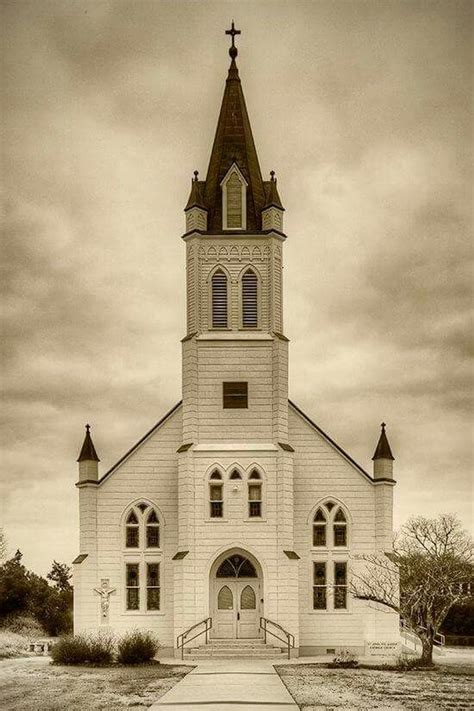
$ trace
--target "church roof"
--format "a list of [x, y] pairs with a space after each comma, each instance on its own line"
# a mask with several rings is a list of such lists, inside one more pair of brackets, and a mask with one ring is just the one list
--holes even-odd
[[388, 440], [385, 431], [386, 424], [382, 422], [381, 427], [381, 432], [377, 446], [372, 460], [382, 459], [387, 459], [394, 460]]
[[100, 461], [96, 452], [90, 433], [90, 426], [88, 423], [85, 427], [86, 429], [86, 433], [85, 437], [77, 462], [86, 461]]

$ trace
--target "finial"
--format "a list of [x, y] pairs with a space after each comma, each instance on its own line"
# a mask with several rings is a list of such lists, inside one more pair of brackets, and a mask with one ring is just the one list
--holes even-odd
[[241, 34], [241, 30], [236, 30], [234, 25], [234, 21], [232, 19], [231, 28], [232, 29], [224, 31], [226, 34], [231, 36], [232, 40], [232, 43], [230, 48], [229, 49], [229, 54], [232, 59], [235, 59], [238, 53], [238, 51], [235, 45], [234, 39], [236, 35], [240, 35]]
[[275, 171], [271, 170], [270, 173], [272, 183], [273, 182], [275, 182]]
[[199, 171], [195, 170], [194, 173], [194, 182], [197, 182], [198, 180]]
[[382, 422], [381, 425], [382, 431], [384, 432], [386, 427], [386, 423], [384, 422]]
[[88, 435], [90, 431], [90, 425], [88, 424], [86, 424], [85, 428]]

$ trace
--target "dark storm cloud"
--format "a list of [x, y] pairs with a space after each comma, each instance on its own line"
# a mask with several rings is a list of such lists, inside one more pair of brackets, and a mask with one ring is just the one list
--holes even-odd
[[458, 510], [468, 523], [472, 446], [466, 420], [472, 394], [470, 233], [472, 224], [470, 185], [471, 127], [470, 2], [254, 2], [77, 2], [4, 2], [4, 98], [6, 108], [3, 158], [6, 174], [3, 262], [5, 419], [3, 467], [8, 485], [2, 513], [11, 547], [24, 549], [27, 563], [42, 571], [53, 557], [70, 560], [76, 553], [75, 460], [86, 420], [90, 420], [104, 471], [180, 398], [180, 338], [184, 335], [183, 209], [193, 168], [206, 172], [227, 66], [225, 30], [232, 15], [243, 28], [238, 61], [263, 174], [276, 168], [286, 212], [285, 324], [291, 340], [291, 397], [369, 469], [381, 419], [387, 419], [399, 482], [396, 521], [416, 511]]

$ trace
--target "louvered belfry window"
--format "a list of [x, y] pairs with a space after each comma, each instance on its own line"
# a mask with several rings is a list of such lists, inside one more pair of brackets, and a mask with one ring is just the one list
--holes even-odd
[[227, 328], [227, 280], [226, 276], [222, 270], [217, 270], [212, 277], [212, 324], [213, 328]]
[[250, 269], [242, 276], [242, 317], [243, 327], [256, 327], [258, 323], [258, 313], [257, 290], [258, 286], [256, 274]]
[[233, 173], [230, 177], [226, 185], [227, 197], [227, 229], [238, 229], [242, 228], [242, 185], [241, 181], [236, 173]]

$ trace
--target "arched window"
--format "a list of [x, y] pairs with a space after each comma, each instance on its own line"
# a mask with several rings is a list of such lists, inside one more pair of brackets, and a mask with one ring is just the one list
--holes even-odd
[[262, 487], [261, 476], [257, 470], [252, 470], [249, 476], [248, 489], [248, 514], [249, 518], [257, 518], [262, 516]]
[[333, 532], [333, 536], [334, 546], [347, 546], [347, 523], [345, 515], [341, 508], [338, 508], [334, 517]]
[[321, 504], [318, 508], [313, 518], [312, 526], [313, 532], [313, 547], [325, 548], [344, 547], [348, 547], [348, 524], [346, 514], [341, 506], [339, 506], [332, 501], [328, 501]]
[[256, 597], [254, 589], [248, 584], [241, 592], [240, 605], [240, 610], [256, 610]]
[[139, 548], [139, 522], [136, 513], [132, 510], [129, 514], [126, 520], [126, 542], [125, 544], [127, 548]]
[[146, 521], [146, 548], [159, 548], [159, 521], [157, 517], [156, 512], [152, 509], [148, 515]]
[[242, 278], [242, 326], [245, 328], [257, 327], [258, 323], [258, 282], [256, 274], [252, 269], [248, 269], [244, 274]]
[[226, 585], [219, 590], [218, 596], [218, 605], [217, 603], [218, 610], [233, 610], [233, 594], [230, 588]]
[[220, 565], [216, 573], [216, 578], [227, 578], [258, 577], [254, 566], [250, 560], [238, 554], [235, 554], [224, 560]]
[[239, 471], [235, 469], [234, 469], [231, 474], [230, 477], [231, 480], [241, 480], [242, 478], [242, 477]]
[[326, 546], [326, 538], [327, 540], [326, 532], [327, 526], [326, 517], [322, 509], [320, 507], [316, 513], [314, 517], [313, 524], [313, 546], [317, 547], [321, 547]]
[[[160, 521], [157, 512], [153, 506], [143, 501], [134, 505], [125, 517], [125, 547], [127, 551], [125, 561], [125, 610], [130, 611], [139, 611], [144, 612], [160, 610], [160, 592], [161, 588], [160, 577], [161, 556], [160, 545]], [[153, 548], [157, 552], [153, 556]]]
[[213, 471], [210, 477], [209, 492], [210, 516], [212, 518], [223, 518], [223, 490], [222, 475], [217, 471]]
[[228, 324], [227, 309], [227, 277], [221, 269], [218, 269], [213, 275], [211, 280], [212, 302], [212, 328], [226, 328]]

